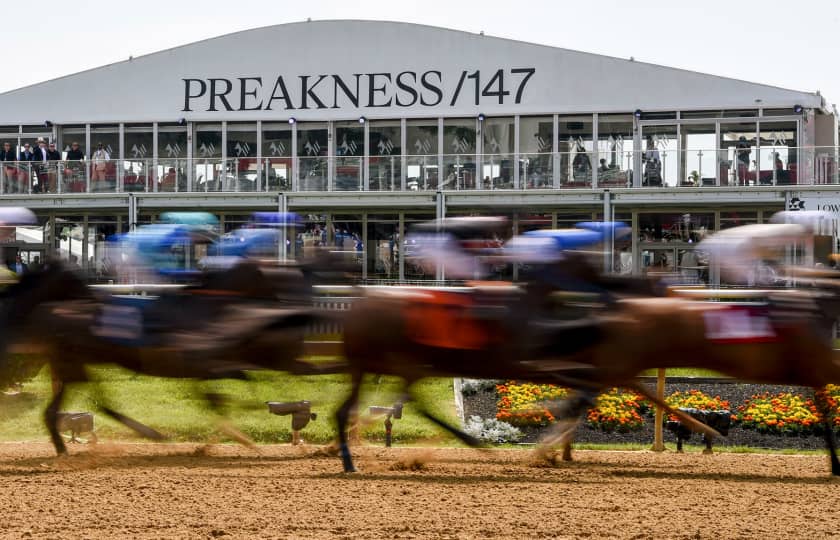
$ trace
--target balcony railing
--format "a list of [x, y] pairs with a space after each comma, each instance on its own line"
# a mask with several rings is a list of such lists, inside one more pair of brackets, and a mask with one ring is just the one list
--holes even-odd
[[160, 192], [167, 193], [318, 191], [343, 191], [531, 190], [536, 189], [660, 188], [749, 187], [796, 185], [840, 185], [840, 147], [730, 147], [714, 149], [658, 149], [639, 151], [624, 150], [532, 153], [463, 154], [384, 156], [323, 156], [307, 157], [166, 159], [112, 159], [104, 161], [1, 162], [0, 167], [0, 194]]

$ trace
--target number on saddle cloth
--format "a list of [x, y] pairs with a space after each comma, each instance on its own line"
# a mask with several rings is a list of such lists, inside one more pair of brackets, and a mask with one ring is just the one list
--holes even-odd
[[91, 329], [91, 333], [99, 337], [120, 345], [131, 346], [141, 346], [145, 344], [144, 313], [154, 300], [115, 297], [101, 307], [96, 317], [95, 323]]
[[705, 334], [707, 339], [714, 343], [728, 344], [749, 343], [764, 343], [778, 341], [778, 336], [774, 329], [765, 306], [730, 306], [724, 309], [707, 311], [703, 313], [705, 328]]
[[411, 300], [405, 308], [407, 337], [417, 343], [440, 348], [478, 350], [488, 347], [498, 340], [498, 333], [488, 322], [477, 319], [473, 313], [474, 302], [469, 294], [440, 291], [424, 291], [425, 297]]

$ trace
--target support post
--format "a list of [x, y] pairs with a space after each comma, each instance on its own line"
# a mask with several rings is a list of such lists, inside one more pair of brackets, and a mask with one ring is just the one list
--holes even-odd
[[[610, 220], [612, 214], [611, 211], [611, 197], [609, 189], [605, 189], [603, 193], [603, 221], [606, 222]], [[612, 269], [611, 266], [612, 253], [608, 248], [612, 242], [607, 241], [604, 242], [603, 265], [603, 271], [606, 273], [610, 273]]]
[[[665, 450], [663, 439], [663, 416], [664, 412], [662, 408], [656, 406], [655, 415], [655, 422], [654, 443], [651, 451], [660, 452]], [[660, 400], [664, 400], [665, 375], [666, 371], [664, 368], [658, 368], [657, 373], [657, 378], [656, 395]]]

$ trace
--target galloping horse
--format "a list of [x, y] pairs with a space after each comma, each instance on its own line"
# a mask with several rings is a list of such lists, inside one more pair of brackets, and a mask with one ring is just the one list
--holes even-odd
[[[86, 367], [98, 364], [113, 363], [142, 374], [167, 377], [209, 379], [244, 378], [243, 370], [263, 368], [305, 373], [319, 372], [316, 368], [298, 359], [302, 351], [304, 330], [315, 316], [308, 306], [283, 306], [274, 294], [279, 286], [252, 264], [246, 263], [207, 278], [204, 285], [193, 287], [152, 300], [137, 298], [99, 298], [73, 273], [57, 262], [49, 262], [41, 270], [27, 274], [3, 293], [0, 315], [0, 346], [5, 347], [12, 342], [36, 344], [46, 351], [54, 382], [54, 395], [45, 412], [45, 421], [57, 453], [66, 453], [66, 447], [55, 425], [66, 383], [88, 381]], [[104, 412], [147, 437], [161, 438], [160, 434], [107, 407], [103, 407]], [[217, 404], [215, 396], [209, 395], [211, 405]]]
[[[597, 394], [602, 388], [600, 375], [592, 367], [609, 364], [609, 360], [628, 354], [645, 353], [658, 330], [647, 320], [640, 325], [626, 323], [634, 317], [623, 312], [601, 319], [585, 319], [572, 322], [552, 321], [532, 316], [543, 299], [524, 296], [514, 287], [487, 286], [467, 292], [429, 290], [373, 291], [354, 302], [344, 322], [344, 340], [345, 356], [352, 382], [350, 395], [337, 411], [340, 451], [345, 472], [355, 472], [347, 441], [347, 428], [350, 414], [358, 400], [362, 377], [366, 373], [401, 376], [408, 394], [415, 382], [426, 377], [454, 376], [476, 378], [506, 378], [558, 384]], [[630, 381], [621, 380], [625, 386], [635, 389], [651, 401], [676, 415], [694, 430], [716, 437], [718, 432], [667, 406], [647, 389]], [[420, 413], [470, 445], [479, 445], [478, 441], [433, 416], [420, 405]]]

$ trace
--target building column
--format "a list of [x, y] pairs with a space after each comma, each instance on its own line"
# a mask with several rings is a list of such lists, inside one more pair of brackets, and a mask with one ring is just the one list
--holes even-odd
[[[446, 217], [446, 208], [445, 195], [441, 190], [436, 193], [436, 220], [439, 222]], [[439, 259], [436, 268], [436, 280], [441, 281], [445, 279], [445, 275], [444, 268]]]
[[598, 113], [593, 113], [592, 120], [592, 128], [593, 148], [591, 161], [591, 176], [592, 188], [594, 189], [598, 187], [598, 178], [599, 156], [598, 141], [599, 137], [598, 122]]
[[552, 168], [553, 186], [556, 189], [560, 187], [560, 166], [561, 162], [559, 154], [559, 143], [558, 139], [559, 127], [559, 115], [555, 114], [553, 116], [552, 156], [553, 164]]
[[[278, 252], [279, 260], [283, 262], [287, 261], [288, 241], [288, 231], [289, 227], [282, 224], [280, 230]], [[278, 210], [284, 217], [288, 210], [288, 202], [287, 195], [283, 193], [278, 193]]]
[[[612, 268], [612, 234], [610, 234], [610, 240], [605, 242], [605, 247], [603, 265], [603, 271], [606, 273], [610, 273]], [[604, 190], [602, 197], [603, 199], [603, 222], [611, 221], [611, 195], [609, 189]]]
[[405, 192], [406, 188], [407, 162], [407, 150], [406, 146], [407, 140], [407, 122], [405, 118], [401, 118], [400, 121], [400, 146], [401, 150], [400, 161], [400, 190]]
[[520, 177], [520, 117], [519, 115], [514, 115], [514, 152], [513, 157], [514, 179], [514, 189], [518, 190], [523, 181]]

